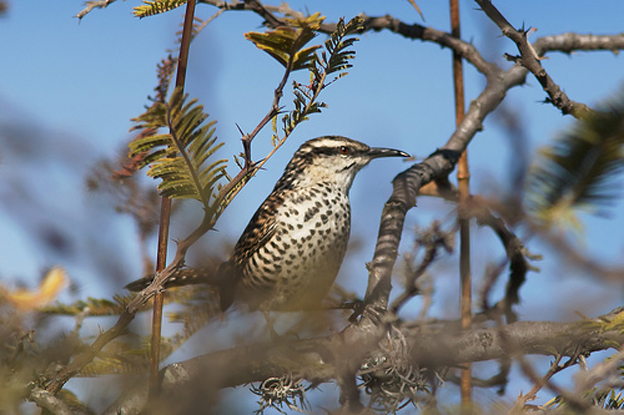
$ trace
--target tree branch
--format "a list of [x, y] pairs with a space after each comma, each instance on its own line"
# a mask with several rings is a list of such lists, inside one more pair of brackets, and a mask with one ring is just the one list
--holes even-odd
[[583, 103], [579, 103], [572, 100], [561, 89], [554, 81], [542, 66], [540, 60], [540, 56], [528, 41], [528, 31], [522, 30], [522, 32], [515, 29], [496, 8], [489, 0], [475, 0], [490, 19], [501, 29], [502, 33], [516, 44], [521, 55], [520, 57], [514, 57], [507, 55], [507, 58], [526, 68], [533, 74], [549, 97], [549, 101], [556, 107], [561, 110], [564, 115], [570, 114], [576, 118], [585, 118], [593, 111]]
[[29, 399], [36, 403], [40, 408], [45, 409], [51, 414], [58, 415], [72, 415], [76, 413], [62, 400], [56, 396], [44, 389], [37, 387], [35, 387], [30, 393]]
[[[220, 389], [263, 380], [269, 377], [292, 373], [313, 383], [321, 383], [341, 378], [346, 373], [345, 369], [371, 355], [379, 346], [380, 341], [387, 342], [382, 332], [369, 330], [364, 324], [348, 326], [343, 332], [320, 338], [297, 340], [282, 340], [274, 343], [259, 343], [208, 354], [168, 366], [162, 370], [162, 389], [165, 396], [180, 402], [180, 394], [196, 393], [199, 387], [202, 391], [201, 398], [214, 394]], [[624, 310], [624, 306], [598, 318], [571, 323], [537, 322], [517, 322], [505, 326], [477, 329], [468, 331], [442, 330], [435, 333], [417, 328], [399, 328], [405, 338], [410, 350], [408, 357], [411, 366], [433, 370], [459, 365], [464, 362], [473, 362], [493, 360], [527, 354], [572, 356], [580, 354], [587, 355], [597, 351], [608, 349], [624, 343], [624, 330], [617, 318]], [[145, 405], [145, 386], [141, 386], [125, 395], [108, 410], [105, 414], [128, 413], [128, 407]], [[183, 404], [197, 405], [197, 401]]]
[[507, 71], [493, 70], [492, 75], [487, 77], [487, 86], [476, 100], [472, 101], [464, 119], [445, 145], [423, 161], [396, 176], [393, 182], [393, 193], [384, 207], [374, 256], [372, 261], [368, 264], [369, 280], [365, 303], [372, 306], [385, 308], [390, 294], [392, 269], [396, 260], [401, 234], [406, 213], [415, 203], [415, 198], [420, 188], [430, 182], [447, 176], [454, 168], [461, 154], [466, 148], [476, 133], [482, 129], [482, 122], [503, 100], [507, 91], [513, 87], [524, 83], [527, 71], [518, 65]]

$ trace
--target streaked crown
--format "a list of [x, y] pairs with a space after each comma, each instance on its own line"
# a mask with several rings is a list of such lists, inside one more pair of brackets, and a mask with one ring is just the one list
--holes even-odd
[[309, 140], [300, 146], [287, 166], [283, 176], [276, 185], [276, 189], [280, 188], [303, 187], [321, 182], [331, 182], [348, 191], [356, 174], [374, 158], [398, 156], [407, 157], [407, 153], [397, 150], [385, 148], [372, 148], [365, 144], [355, 140], [340, 136], [325, 136]]

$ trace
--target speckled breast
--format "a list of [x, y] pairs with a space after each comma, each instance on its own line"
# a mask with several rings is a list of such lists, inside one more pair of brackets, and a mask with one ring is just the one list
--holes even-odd
[[322, 181], [310, 187], [298, 189], [289, 193], [276, 213], [275, 231], [269, 241], [247, 262], [244, 272], [250, 277], [243, 280], [242, 294], [250, 306], [266, 310], [289, 311], [317, 308], [330, 289], [338, 273], [345, 254], [350, 232], [350, 206], [347, 192]]

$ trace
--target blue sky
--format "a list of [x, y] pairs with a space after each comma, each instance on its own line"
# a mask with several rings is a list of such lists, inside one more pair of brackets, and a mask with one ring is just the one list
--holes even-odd
[[[43, 268], [58, 264], [66, 266], [77, 287], [67, 298], [108, 295], [121, 289], [103, 277], [102, 269], [131, 279], [141, 272], [131, 220], [114, 215], [110, 203], [95, 195], [85, 193], [84, 176], [99, 157], [112, 157], [129, 138], [130, 118], [140, 114], [155, 83], [155, 65], [172, 44], [183, 11], [141, 20], [132, 17], [132, 9], [139, 1], [118, 1], [105, 10], [96, 10], [80, 22], [73, 17], [83, 6], [82, 1], [30, 2], [12, 0], [7, 14], [0, 19], [0, 54], [4, 57], [0, 70], [0, 173], [4, 179], [0, 187], [0, 278], [32, 284]], [[330, 106], [299, 127], [286, 145], [236, 200], [218, 224], [219, 232], [202, 238], [207, 247], [234, 240], [281, 173], [292, 152], [306, 139], [327, 134], [345, 135], [373, 145], [399, 148], [423, 158], [445, 143], [454, 129], [449, 51], [426, 42], [406, 40], [387, 32], [364, 34], [355, 46], [357, 56], [349, 75], [329, 87], [321, 97]], [[229, 158], [240, 151], [236, 123], [249, 133], [267, 111], [281, 73], [280, 65], [243, 38], [244, 31], [261, 30], [261, 19], [251, 13], [229, 12], [212, 22], [192, 46], [187, 91], [199, 100], [217, 123], [217, 135], [227, 143], [220, 155]], [[567, 266], [544, 245], [535, 241], [528, 248], [546, 256], [540, 274], [530, 274], [519, 310], [523, 319], [576, 319], [575, 310], [594, 316], [622, 303], [622, 284], [602, 285]], [[524, 25], [539, 29], [531, 38], [566, 32], [613, 34], [623, 32], [624, 1], [604, 0], [600, 2], [527, 0], [522, 2], [496, 2], [503, 14], [517, 27]], [[391, 191], [389, 181], [406, 166], [393, 160], [380, 160], [365, 169], [356, 180], [352, 193], [354, 238], [362, 241], [361, 249], [348, 258], [342, 273], [344, 284], [361, 294], [365, 292], [365, 262], [371, 259], [380, 210]], [[552, 53], [543, 65], [571, 98], [592, 105], [616, 93], [624, 84], [624, 58], [609, 52], [577, 53], [570, 55]], [[470, 147], [473, 192], [495, 197], [506, 190], [509, 182], [509, 165], [515, 154], [510, 150], [509, 139], [491, 116]], [[407, 1], [293, 1], [289, 3], [296, 10], [325, 13], [330, 21], [364, 12], [371, 16], [387, 14], [447, 31], [448, 3], [431, 0], [417, 1], [427, 20], [423, 22]], [[526, 86], [510, 91], [506, 103], [522, 119], [531, 151], [546, 143], [574, 121], [541, 102], [546, 95], [530, 76]], [[578, 243], [607, 263], [622, 265], [624, 206], [620, 198], [607, 219], [584, 215], [586, 239]], [[501, 57], [504, 52], [515, 54], [516, 49], [470, 1], [462, 1], [462, 37], [507, 68]], [[455, 267], [450, 263], [435, 275], [439, 298], [431, 311], [448, 318], [456, 312]], [[480, 278], [485, 261], [497, 261], [502, 254], [490, 232], [476, 229], [473, 237], [475, 277]], [[451, 206], [421, 197], [418, 209], [411, 210], [406, 226], [426, 226], [432, 218], [444, 218]], [[465, 64], [467, 102], [474, 98], [484, 85], [483, 77]], [[258, 159], [271, 148], [268, 129], [255, 140], [253, 153]], [[61, 230], [67, 243], [67, 250], [50, 250], [45, 244]], [[206, 19], [217, 10], [200, 3], [196, 15]], [[12, 141], [11, 131], [19, 131], [20, 142]], [[411, 247], [406, 235], [401, 250]], [[171, 236], [183, 236], [174, 228]], [[287, 94], [283, 104], [291, 104]]]

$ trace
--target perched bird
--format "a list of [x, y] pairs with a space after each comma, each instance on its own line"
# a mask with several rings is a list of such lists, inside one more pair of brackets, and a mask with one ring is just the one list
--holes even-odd
[[[232, 256], [217, 269], [220, 292], [221, 309], [226, 310], [235, 301], [247, 304], [251, 310], [259, 309], [265, 313], [269, 311], [296, 311], [318, 308], [334, 282], [344, 258], [350, 233], [351, 212], [348, 194], [356, 174], [373, 159], [383, 157], [409, 157], [406, 152], [385, 148], [372, 148], [360, 142], [340, 136], [325, 136], [307, 141], [297, 150], [271, 193], [254, 214], [234, 248]], [[183, 269], [169, 280], [166, 287], [206, 281], [206, 272], [199, 269]], [[151, 279], [142, 279], [128, 285], [130, 290], [140, 290], [149, 283]]]

